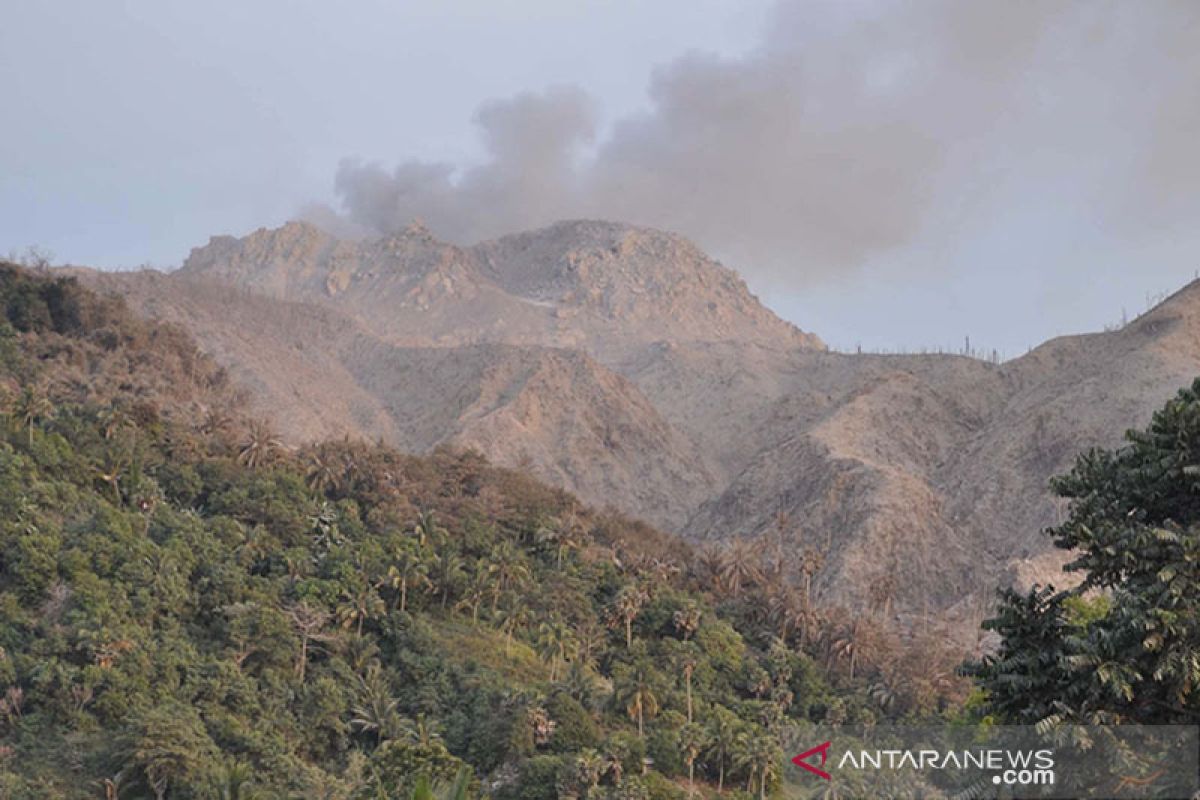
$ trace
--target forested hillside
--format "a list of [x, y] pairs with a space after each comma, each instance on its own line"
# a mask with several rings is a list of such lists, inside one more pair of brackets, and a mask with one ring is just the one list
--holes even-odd
[[245, 418], [226, 377], [177, 330], [132, 318], [119, 301], [98, 297], [74, 283], [5, 265], [0, 270], [0, 374], [4, 412], [0, 446], [0, 796], [17, 798], [406, 797], [421, 776], [445, 782], [464, 772], [474, 792], [518, 799], [565, 796], [678, 797], [689, 790], [770, 792], [784, 758], [777, 735], [788, 720], [864, 720], [937, 711], [961, 696], [952, 674], [956, 657], [933, 646], [903, 647], [869, 619], [816, 608], [804, 592], [772, 577], [793, 554], [745, 546], [699, 552], [640, 523], [587, 509], [570, 496], [464, 451], [409, 457], [382, 446], [345, 440], [295, 450], [284, 448], [265, 425]]

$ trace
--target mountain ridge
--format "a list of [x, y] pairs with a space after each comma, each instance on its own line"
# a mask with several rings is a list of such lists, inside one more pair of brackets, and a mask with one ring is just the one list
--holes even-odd
[[332, 432], [378, 437], [421, 452], [445, 443], [477, 447], [501, 464], [520, 465], [596, 504], [613, 506], [700, 541], [761, 534], [788, 518], [795, 543], [818, 544], [827, 554], [817, 588], [840, 602], [862, 603], [884, 572], [910, 575], [895, 599], [907, 608], [952, 608], [1012, 575], [1041, 575], [1052, 552], [1039, 534], [1062, 511], [1045, 486], [1081, 449], [1113, 445], [1200, 370], [1200, 282], [1187, 286], [1119, 331], [1053, 338], [1020, 358], [999, 364], [953, 355], [838, 354], [764, 308], [735, 274], [674, 235], [615, 223], [569, 221], [464, 248], [439, 242], [419, 226], [370, 243], [343, 243], [302, 222], [236, 239], [216, 236], [173, 275], [89, 275], [85, 279], [128, 297], [136, 308], [187, 326], [218, 360], [256, 388], [264, 415], [301, 418], [289, 433], [307, 440]]

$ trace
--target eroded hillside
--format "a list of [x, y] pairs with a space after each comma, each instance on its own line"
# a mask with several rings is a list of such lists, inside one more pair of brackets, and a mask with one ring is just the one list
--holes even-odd
[[826, 553], [817, 585], [829, 598], [863, 605], [882, 575], [904, 573], [894, 598], [908, 608], [952, 607], [1006, 579], [1042, 573], [1048, 545], [1038, 533], [1059, 513], [1045, 483], [1083, 448], [1114, 443], [1200, 370], [1200, 288], [1187, 288], [1119, 332], [1060, 338], [1000, 366], [953, 355], [887, 356], [837, 354], [765, 309], [734, 274], [676, 236], [610, 223], [570, 222], [465, 248], [436, 241], [419, 225], [386, 240], [344, 243], [300, 222], [240, 239], [216, 237], [174, 274], [88, 275], [93, 284], [122, 293], [142, 312], [180, 323], [257, 395], [257, 408], [297, 441], [340, 435], [381, 438], [417, 452], [448, 442], [476, 447], [500, 463], [523, 466], [596, 504], [613, 506], [697, 539], [727, 539], [769, 531], [784, 514], [798, 546], [816, 546]]

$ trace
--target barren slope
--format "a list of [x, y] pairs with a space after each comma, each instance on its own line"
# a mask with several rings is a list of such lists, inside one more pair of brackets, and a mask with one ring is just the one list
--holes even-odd
[[523, 465], [595, 503], [610, 504], [699, 539], [760, 534], [785, 511], [795, 523], [798, 537], [827, 553], [818, 584], [828, 598], [858, 605], [883, 574], [898, 575], [897, 600], [911, 608], [949, 607], [1012, 576], [1052, 575], [1056, 564], [1040, 531], [1059, 511], [1045, 484], [1086, 447], [1115, 444], [1200, 370], [1200, 287], [1193, 284], [1119, 332], [1055, 339], [1022, 358], [998, 366], [959, 356], [882, 356], [836, 354], [760, 306], [737, 276], [675, 236], [611, 223], [572, 222], [467, 248], [437, 242], [419, 227], [380, 241], [347, 244], [297, 222], [239, 240], [221, 236], [196, 250], [180, 273], [89, 277], [129, 296], [136, 309], [182, 323], [259, 396], [260, 409], [296, 440], [348, 433], [386, 439], [416, 452], [448, 442], [476, 447], [501, 463]]
[[123, 294], [140, 313], [181, 324], [251, 392], [253, 407], [293, 443], [343, 436], [383, 439], [411, 452], [424, 452], [443, 444], [477, 448], [502, 465], [521, 466], [599, 506], [616, 506], [662, 525], [676, 524], [717, 487], [704, 455], [667, 423], [632, 383], [578, 351], [484, 343], [459, 347], [405, 347], [386, 342], [339, 313], [323, 306], [282, 301], [177, 274], [139, 273], [109, 274], [81, 272], [83, 279], [98, 288]]
[[412, 345], [459, 345], [483, 341], [580, 348], [607, 363], [652, 341], [740, 341], [822, 348], [819, 340], [776, 317], [753, 297], [737, 274], [713, 261], [684, 239], [661, 232], [608, 222], [573, 221], [464, 248], [435, 240], [424, 228], [415, 225], [398, 235], [366, 243], [339, 241], [306, 223], [290, 223], [276, 230], [262, 229], [242, 239], [218, 237], [192, 252], [179, 274], [240, 286], [275, 298], [325, 304], [339, 309], [390, 342]]

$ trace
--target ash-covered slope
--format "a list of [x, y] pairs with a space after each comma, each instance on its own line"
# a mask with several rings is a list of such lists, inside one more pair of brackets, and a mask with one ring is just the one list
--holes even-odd
[[771, 373], [794, 376], [774, 397], [757, 399], [760, 429], [773, 432], [721, 495], [703, 506], [686, 527], [696, 536], [710, 537], [765, 530], [780, 510], [798, 521], [805, 537], [826, 547], [831, 562], [822, 578], [826, 592], [854, 596], [886, 574], [905, 576], [896, 589], [907, 605], [947, 606], [1010, 577], [1064, 580], [1056, 571], [1063, 555], [1049, 547], [1042, 530], [1057, 521], [1062, 508], [1046, 487], [1050, 477], [1066, 470], [1080, 451], [1096, 446], [1118, 446], [1126, 429], [1144, 425], [1153, 412], [1200, 371], [1200, 283], [1194, 283], [1120, 331], [1054, 339], [1019, 359], [997, 366], [955, 356], [862, 356], [798, 353]]
[[483, 341], [579, 348], [609, 362], [658, 340], [763, 342], [790, 347], [823, 347], [819, 340], [773, 315], [752, 296], [738, 275], [707, 257], [692, 244], [668, 233], [607, 222], [573, 221], [464, 248], [438, 241], [417, 224], [398, 235], [364, 243], [339, 241], [309, 224], [295, 222], [274, 230], [260, 230], [244, 238], [218, 237], [192, 252], [179, 274], [241, 287], [279, 299], [304, 301], [336, 307], [375, 333], [399, 344], [451, 346]]
[[1046, 482], [1086, 447], [1114, 444], [1200, 371], [1200, 286], [1192, 285], [1121, 331], [1055, 339], [1022, 358], [998, 366], [959, 356], [889, 356], [834, 354], [760, 305], [737, 276], [676, 236], [612, 223], [570, 222], [465, 248], [436, 241], [421, 227], [375, 242], [342, 242], [299, 222], [239, 239], [220, 237], [195, 251], [178, 273], [89, 277], [127, 295], [136, 309], [183, 324], [258, 397], [258, 408], [295, 440], [343, 434], [381, 438], [418, 452], [446, 443], [473, 445], [503, 464], [523, 464], [594, 503], [609, 504], [695, 538], [718, 539], [762, 533], [786, 512], [799, 541], [825, 550], [818, 586], [828, 599], [863, 605], [870, 586], [893, 585], [900, 606], [935, 609], [987, 594], [1007, 576], [1047, 575], [1052, 553], [1040, 531], [1059, 513]]
[[96, 288], [122, 294], [140, 313], [181, 324], [249, 391], [251, 407], [292, 443], [346, 436], [384, 440], [412, 453], [424, 453], [442, 444], [476, 448], [501, 465], [520, 466], [600, 507], [614, 506], [663, 525], [675, 525], [718, 487], [705, 455], [666, 422], [634, 384], [579, 351], [483, 342], [455, 347], [406, 346], [387, 341], [335, 309], [316, 304], [285, 301], [180, 274], [80, 272], [80, 277]]

